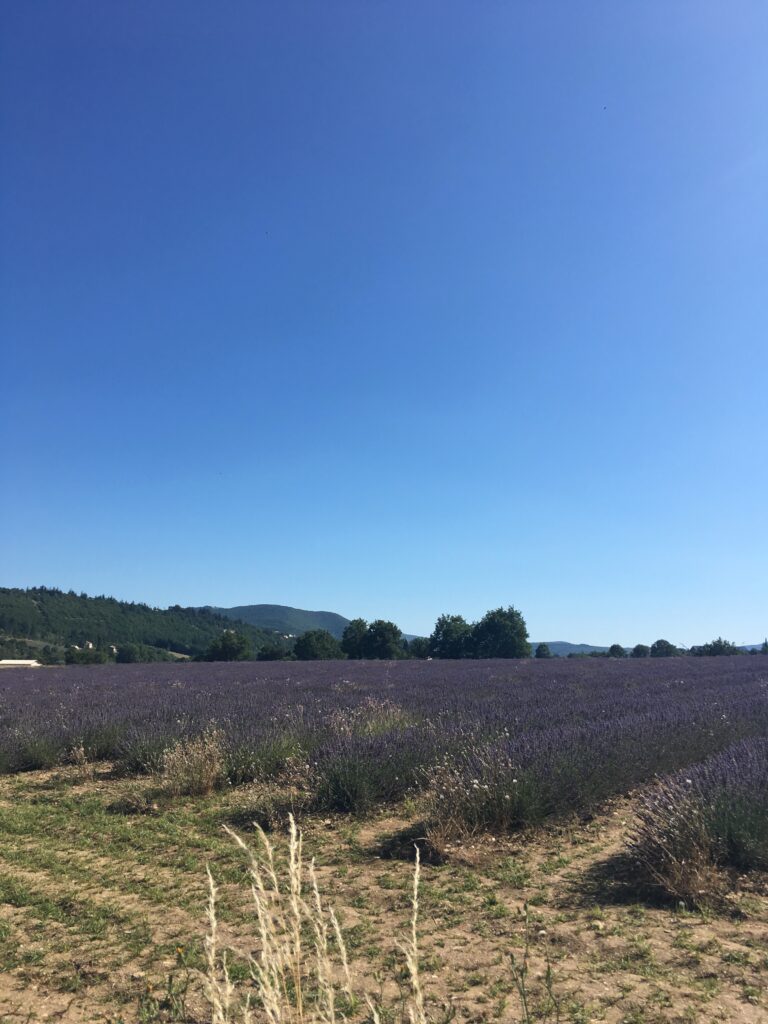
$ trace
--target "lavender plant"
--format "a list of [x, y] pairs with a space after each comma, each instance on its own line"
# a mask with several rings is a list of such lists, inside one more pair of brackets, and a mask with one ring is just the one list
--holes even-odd
[[358, 813], [412, 791], [425, 792], [437, 824], [467, 831], [515, 828], [566, 812], [581, 810], [654, 777], [706, 759], [743, 739], [768, 736], [768, 685], [761, 659], [680, 658], [609, 660], [330, 662], [78, 666], [41, 670], [5, 670], [0, 678], [0, 770], [10, 772], [52, 766], [80, 747], [88, 761], [111, 760], [128, 772], [161, 771], [166, 750], [203, 736], [214, 724], [220, 737], [224, 774], [230, 783], [277, 780], [289, 765], [307, 764], [314, 784], [314, 807]]
[[719, 887], [717, 868], [731, 867], [741, 871], [755, 869], [768, 870], [768, 738], [754, 737], [739, 742], [703, 762], [668, 776], [648, 791], [643, 798], [631, 843], [631, 849], [643, 875], [670, 895], [694, 904], [706, 902]]

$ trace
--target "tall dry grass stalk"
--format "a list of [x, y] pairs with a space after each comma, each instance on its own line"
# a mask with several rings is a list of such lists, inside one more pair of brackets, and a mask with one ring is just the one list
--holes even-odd
[[[288, 862], [281, 882], [273, 848], [264, 831], [257, 827], [260, 848], [257, 854], [232, 829], [224, 828], [248, 857], [252, 896], [260, 943], [258, 955], [249, 957], [251, 983], [243, 985], [233, 982], [219, 936], [217, 912], [218, 889], [209, 869], [208, 934], [205, 943], [206, 960], [205, 993], [212, 1012], [212, 1024], [338, 1024], [363, 1015], [380, 1024], [382, 1011], [361, 983], [353, 984], [343, 932], [335, 912], [322, 901], [314, 861], [304, 865], [302, 838], [291, 814], [289, 822]], [[410, 981], [410, 996], [405, 1011], [411, 1024], [428, 1024], [419, 972], [418, 923], [420, 868], [417, 850], [409, 937], [400, 947], [404, 953]]]
[[226, 950], [220, 952], [218, 933], [218, 922], [216, 910], [218, 891], [209, 868], [207, 866], [208, 888], [209, 894], [207, 910], [208, 932], [205, 942], [206, 971], [204, 977], [205, 994], [212, 1010], [212, 1024], [227, 1024], [231, 1019], [232, 1004], [235, 992], [228, 970]]
[[412, 1002], [408, 1009], [409, 1018], [412, 1024], [427, 1024], [424, 1002], [424, 998], [420, 983], [418, 937], [417, 931], [419, 903], [420, 863], [420, 852], [418, 846], [415, 846], [415, 863], [413, 880], [411, 926], [409, 940], [400, 946], [404, 953], [411, 983], [412, 995]]

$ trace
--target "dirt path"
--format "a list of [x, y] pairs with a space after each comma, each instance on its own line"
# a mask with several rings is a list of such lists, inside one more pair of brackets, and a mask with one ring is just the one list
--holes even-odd
[[[445, 848], [445, 864], [423, 866], [419, 930], [423, 978], [432, 1018], [443, 1021], [448, 1006], [459, 1021], [518, 1022], [522, 1017], [512, 967], [523, 963], [528, 939], [528, 987], [533, 1021], [554, 1010], [546, 983], [548, 967], [561, 1021], [619, 1024], [768, 1023], [768, 900], [765, 887], [746, 888], [733, 899], [734, 912], [709, 915], [637, 902], [611, 874], [631, 820], [632, 803], [624, 800], [591, 822], [506, 840], [487, 837]], [[234, 791], [208, 799], [181, 801], [159, 813], [127, 817], [108, 811], [118, 797], [144, 783], [100, 777], [84, 781], [70, 770], [0, 780], [0, 1021], [125, 1024], [171, 1020], [165, 999], [170, 975], [177, 987], [201, 960], [207, 861], [221, 886], [222, 932], [242, 957], [259, 948], [242, 858], [220, 829], [225, 820], [247, 821], [248, 792]], [[354, 973], [387, 1000], [396, 999], [403, 974], [398, 942], [405, 936], [410, 912], [413, 864], [386, 854], [408, 852], [408, 817], [383, 813], [360, 823], [341, 818], [305, 820], [305, 853], [316, 858], [321, 888], [342, 919]], [[206, 1019], [203, 1003], [191, 996], [185, 1021]]]

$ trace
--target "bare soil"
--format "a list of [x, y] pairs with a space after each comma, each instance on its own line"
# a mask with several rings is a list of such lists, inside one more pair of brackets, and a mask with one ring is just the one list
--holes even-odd
[[[633, 812], [631, 799], [609, 805], [592, 820], [508, 838], [481, 837], [440, 847], [439, 864], [423, 864], [420, 907], [421, 964], [431, 1017], [438, 1023], [451, 1017], [468, 1022], [525, 1020], [512, 965], [522, 966], [528, 944], [527, 990], [530, 1020], [651, 1024], [663, 1022], [768, 1022], [768, 889], [763, 878], [736, 879], [728, 903], [709, 913], [647, 900], [633, 887], [624, 851]], [[0, 779], [0, 1022], [58, 1022], [69, 1024], [207, 1020], [195, 977], [205, 933], [206, 863], [221, 886], [222, 935], [241, 955], [258, 949], [243, 857], [220, 826], [235, 821], [245, 838], [256, 843], [247, 815], [258, 794], [246, 787], [198, 799], [179, 799], [141, 814], [117, 813], [119, 799], [151, 791], [152, 782], [114, 778], [106, 765], [92, 774], [71, 768]], [[302, 820], [306, 855], [316, 857], [321, 889], [342, 920], [355, 972], [370, 990], [395, 1003], [405, 978], [399, 942], [408, 928], [413, 866], [407, 858], [418, 820], [416, 809], [404, 806], [360, 821], [339, 817]], [[275, 832], [273, 841], [283, 850], [284, 838]]]

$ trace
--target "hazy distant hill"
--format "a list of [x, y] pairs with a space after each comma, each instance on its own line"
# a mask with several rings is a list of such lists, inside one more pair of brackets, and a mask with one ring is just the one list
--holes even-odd
[[[608, 646], [597, 646], [585, 644], [574, 644], [566, 642], [547, 642], [552, 654], [565, 657], [569, 654], [589, 654], [593, 652], [603, 653], [608, 651]], [[740, 646], [739, 650], [747, 652], [751, 650], [759, 650], [763, 644], [749, 644]], [[628, 654], [632, 650], [632, 645], [624, 647]], [[534, 652], [537, 645], [535, 642], [531, 645]]]
[[[608, 646], [597, 646], [586, 644], [575, 644], [567, 642], [557, 641], [545, 642], [553, 655], [564, 657], [570, 654], [589, 654], [593, 652], [607, 652]], [[531, 646], [534, 653], [539, 642], [532, 642]]]
[[291, 635], [298, 635], [313, 629], [324, 629], [340, 640], [344, 629], [350, 620], [336, 613], [324, 611], [310, 611], [287, 606], [268, 604], [253, 605], [224, 608], [209, 606], [207, 610], [213, 613], [244, 622], [261, 629], [275, 630], [282, 634]]

